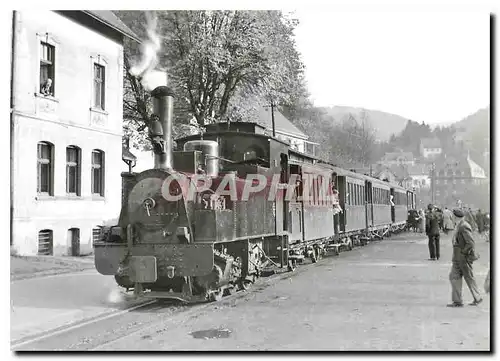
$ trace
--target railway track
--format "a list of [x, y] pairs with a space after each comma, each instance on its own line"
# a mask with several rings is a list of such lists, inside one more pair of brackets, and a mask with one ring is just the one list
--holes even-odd
[[315, 267], [331, 258], [327, 257], [314, 264], [307, 262], [293, 272], [277, 272], [269, 276], [260, 278], [254, 283], [250, 289], [242, 291], [223, 297], [221, 301], [214, 303], [191, 304], [187, 305], [176, 301], [160, 300], [148, 300], [131, 306], [125, 309], [112, 311], [70, 324], [15, 340], [11, 342], [11, 351], [23, 351], [54, 350], [67, 351], [98, 350], [104, 346], [108, 347], [114, 343], [124, 338], [149, 329], [153, 329], [163, 322], [168, 322], [169, 318], [180, 313], [188, 317], [204, 310], [216, 307], [221, 303], [225, 303], [246, 297], [251, 297], [252, 292], [257, 292], [267, 287], [274, 282], [290, 278], [307, 271], [311, 267]]

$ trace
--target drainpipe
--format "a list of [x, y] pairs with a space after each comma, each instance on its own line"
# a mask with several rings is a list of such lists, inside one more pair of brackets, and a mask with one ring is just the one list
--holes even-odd
[[11, 73], [10, 86], [11, 90], [10, 97], [10, 226], [11, 230], [10, 235], [10, 245], [13, 246], [13, 232], [14, 200], [14, 151], [15, 137], [14, 132], [15, 126], [14, 121], [15, 99], [15, 85], [16, 63], [16, 41], [17, 19], [17, 11], [13, 11], [12, 20], [11, 66]]

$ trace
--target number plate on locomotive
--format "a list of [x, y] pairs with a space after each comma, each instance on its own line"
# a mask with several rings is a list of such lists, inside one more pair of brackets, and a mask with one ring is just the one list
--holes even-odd
[[156, 282], [157, 278], [157, 262], [156, 257], [152, 256], [132, 256], [130, 260], [130, 267], [129, 276], [132, 281], [141, 283]]

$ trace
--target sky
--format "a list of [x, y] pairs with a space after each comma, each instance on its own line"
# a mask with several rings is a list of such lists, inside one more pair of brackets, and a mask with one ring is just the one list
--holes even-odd
[[312, 7], [293, 11], [300, 23], [295, 33], [297, 45], [306, 68], [306, 80], [311, 97], [316, 106], [328, 106], [343, 105], [383, 111], [430, 124], [445, 124], [459, 120], [490, 104], [490, 20], [488, 12], [414, 11], [354, 11], [350, 9]]

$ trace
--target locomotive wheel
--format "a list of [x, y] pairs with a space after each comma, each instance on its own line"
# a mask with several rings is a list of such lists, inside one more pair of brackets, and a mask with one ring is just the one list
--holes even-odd
[[223, 296], [230, 296], [233, 292], [233, 287], [231, 286], [227, 286], [229, 287], [224, 288], [223, 292]]
[[220, 289], [214, 290], [210, 292], [208, 297], [209, 301], [213, 302], [217, 302], [221, 300], [223, 296], [223, 290], [219, 288]]
[[251, 281], [247, 280], [243, 280], [238, 283], [238, 289], [241, 290], [248, 290], [250, 287], [252, 283]]
[[132, 282], [128, 276], [123, 276], [115, 275], [115, 280], [118, 285], [126, 289], [133, 289], [135, 285], [134, 282]]

